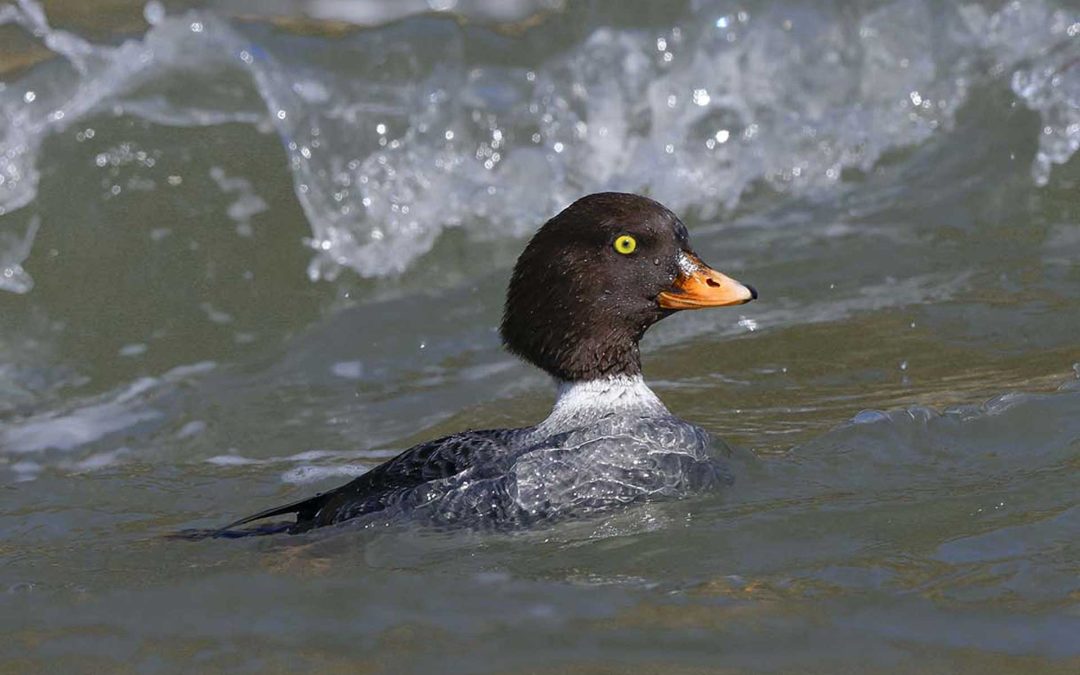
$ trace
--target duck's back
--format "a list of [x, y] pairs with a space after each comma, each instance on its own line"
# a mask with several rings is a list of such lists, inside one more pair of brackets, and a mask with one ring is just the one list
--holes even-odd
[[297, 532], [367, 516], [385, 518], [416, 509], [430, 502], [444, 498], [455, 488], [465, 484], [470, 480], [486, 480], [505, 474], [513, 462], [515, 441], [526, 430], [514, 429], [495, 429], [466, 431], [417, 445], [341, 487], [280, 509], [254, 516], [242, 522], [285, 513], [297, 513], [297, 521], [290, 531]]
[[616, 506], [639, 502], [677, 498], [731, 481], [725, 464], [711, 452], [709, 435], [703, 430], [669, 414], [646, 417], [630, 414], [612, 414], [584, 427], [555, 434], [525, 450], [518, 457], [512, 470], [514, 499], [526, 522], [586, 516]]
[[297, 513], [294, 532], [355, 519], [359, 524], [391, 520], [404, 516], [430, 524], [464, 526], [482, 529], [513, 529], [548, 521], [584, 517], [612, 507], [650, 500], [677, 498], [731, 481], [723, 463], [712, 456], [708, 433], [667, 413], [658, 415], [610, 414], [581, 427], [552, 429], [543, 425], [530, 428], [468, 431], [421, 444], [338, 489], [260, 516]]

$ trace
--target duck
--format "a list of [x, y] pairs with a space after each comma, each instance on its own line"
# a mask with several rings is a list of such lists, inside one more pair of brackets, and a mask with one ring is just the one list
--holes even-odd
[[[244, 517], [213, 532], [215, 536], [227, 537], [274, 533], [298, 534], [333, 525], [385, 523], [400, 516], [434, 525], [483, 529], [520, 529], [571, 518], [582, 518], [645, 501], [675, 499], [730, 483], [731, 474], [721, 458], [710, 451], [711, 440], [706, 431], [673, 415], [644, 381], [639, 343], [646, 331], [660, 320], [682, 311], [744, 304], [759, 297], [756, 290], [708, 266], [690, 247], [687, 227], [670, 209], [649, 198], [630, 193], [606, 192], [581, 197], [545, 223], [530, 239], [512, 270], [499, 331], [505, 349], [553, 377], [557, 394], [551, 413], [539, 423], [521, 428], [468, 430], [416, 445], [340, 487]], [[296, 518], [246, 529], [240, 527], [282, 515]]]

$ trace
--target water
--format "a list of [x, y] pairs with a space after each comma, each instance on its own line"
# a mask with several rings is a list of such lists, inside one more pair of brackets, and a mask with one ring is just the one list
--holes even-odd
[[[456, 2], [356, 4], [358, 14], [338, 15], [332, 2], [267, 6], [256, 15], [235, 3], [115, 3], [89, 14], [76, 2], [0, 4], [0, 553], [0, 654], [13, 670], [224, 669], [654, 670], [1074, 672], [1080, 664], [1080, 465], [1080, 12], [1073, 3], [801, 3]], [[669, 408], [732, 446], [735, 485], [707, 496], [511, 536], [409, 527], [274, 540], [178, 543], [161, 536], [186, 527], [207, 527], [341, 483], [410, 445], [460, 428], [527, 425], [547, 415], [552, 393], [546, 378], [503, 353], [495, 331], [509, 268], [533, 228], [580, 193], [610, 188], [647, 192], [683, 214], [702, 259], [760, 289], [761, 300], [745, 307], [675, 316], [652, 330], [643, 346], [646, 374]]]

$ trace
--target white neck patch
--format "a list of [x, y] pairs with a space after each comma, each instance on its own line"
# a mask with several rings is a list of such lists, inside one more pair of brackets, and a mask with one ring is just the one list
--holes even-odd
[[536, 429], [547, 431], [584, 425], [595, 419], [614, 413], [668, 414], [667, 409], [639, 374], [633, 377], [617, 377], [575, 382], [559, 382], [555, 404], [551, 413]]

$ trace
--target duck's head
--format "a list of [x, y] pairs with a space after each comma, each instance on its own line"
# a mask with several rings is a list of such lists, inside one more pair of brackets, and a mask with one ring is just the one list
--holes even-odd
[[690, 249], [686, 227], [673, 212], [651, 199], [625, 193], [599, 193], [580, 198], [541, 227], [518, 258], [509, 286], [501, 329], [503, 343], [511, 351], [563, 381], [583, 381], [615, 376], [636, 376], [641, 372], [638, 342], [649, 326], [677, 311], [742, 304], [757, 298], [757, 292], [709, 267]]

